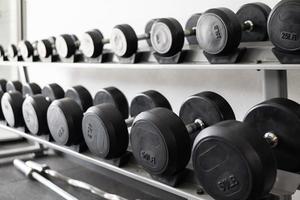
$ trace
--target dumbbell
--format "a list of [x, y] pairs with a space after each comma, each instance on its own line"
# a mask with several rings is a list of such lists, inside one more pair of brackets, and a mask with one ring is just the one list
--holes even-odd
[[17, 56], [18, 58], [18, 54], [19, 54], [17, 46], [13, 44], [10, 44], [7, 48], [7, 55], [9, 60], [12, 60], [16, 58]]
[[30, 133], [34, 134], [35, 135], [49, 134], [49, 130], [47, 122], [47, 111], [52, 101], [56, 99], [60, 99], [64, 97], [64, 91], [58, 84], [54, 83], [47, 85], [43, 87], [42, 92], [42, 94], [33, 95], [29, 96], [26, 97], [22, 105], [22, 111], [25, 124]]
[[83, 114], [88, 108], [92, 106], [93, 102], [92, 96], [86, 88], [80, 85], [72, 87], [65, 92], [65, 98], [60, 99], [58, 100], [54, 100], [50, 105], [47, 111], [47, 121], [50, 132], [52, 137], [58, 144], [67, 146], [83, 144], [83, 138], [81, 129], [81, 125]]
[[9, 81], [7, 82], [5, 88], [6, 86], [6, 92], [13, 92], [17, 91], [21, 93], [22, 93], [23, 84], [19, 81]]
[[167, 109], [171, 109], [170, 103], [168, 101], [162, 94], [158, 92], [153, 90], [149, 90], [139, 94], [134, 97], [131, 103], [130, 108], [130, 112], [131, 118], [125, 119], [129, 116], [126, 116], [113, 104], [106, 103], [97, 105], [92, 107], [88, 109], [84, 116], [82, 123], [83, 132], [86, 143], [91, 152], [96, 155], [102, 158], [108, 159], [117, 158], [124, 154], [127, 149], [129, 140], [128, 127], [130, 127], [135, 117], [141, 112], [151, 109], [155, 107], [164, 107]]
[[241, 41], [263, 41], [268, 39], [267, 28], [267, 22], [268, 16], [271, 10], [268, 6], [262, 3], [251, 3], [243, 6], [241, 8], [236, 14], [228, 8], [218, 8], [210, 9], [203, 13], [200, 17], [197, 23], [196, 34], [197, 39], [200, 47], [206, 52], [214, 55], [226, 53], [231, 52], [236, 49], [239, 45]]
[[115, 54], [120, 57], [126, 58], [130, 57], [137, 52], [138, 48], [138, 42], [142, 40], [147, 40], [147, 41], [148, 45], [151, 42], [148, 42], [150, 39], [150, 34], [151, 28], [156, 19], [153, 19], [148, 22], [145, 27], [145, 33], [140, 35], [137, 35], [133, 28], [128, 24], [121, 24], [114, 27], [111, 34], [111, 40], [110, 38], [111, 47]]
[[300, 25], [299, 21], [300, 17], [300, 2], [297, 0], [282, 0], [274, 7], [270, 14], [268, 22], [268, 32], [271, 42], [280, 50], [290, 52], [300, 52]]
[[227, 101], [222, 97], [216, 93], [212, 92], [202, 92], [191, 96], [185, 101], [181, 107], [179, 116], [167, 109], [161, 108], [156, 108], [139, 114], [136, 118], [131, 129], [130, 138], [131, 145], [134, 156], [141, 166], [152, 175], [164, 177], [173, 177], [184, 170], [190, 159], [192, 146], [192, 142], [196, 135], [202, 130], [221, 121], [235, 119], [235, 116], [232, 109]]
[[88, 31], [83, 34], [80, 39], [80, 44], [81, 42], [80, 48], [85, 56], [91, 58], [95, 58], [100, 56], [103, 52], [104, 45], [109, 43], [110, 41], [109, 39], [105, 39], [103, 35], [100, 30], [96, 29], [95, 29]]
[[185, 37], [189, 37], [195, 35], [195, 29], [192, 27], [188, 27], [191, 29], [183, 30], [183, 29], [181, 25], [176, 19], [172, 18], [160, 18], [155, 21], [152, 26], [151, 31], [150, 38], [152, 46], [155, 52], [161, 56], [166, 57], [168, 57], [173, 56], [181, 51], [183, 47], [184, 43], [184, 39]]
[[2, 98], [1, 99], [1, 105], [3, 114], [6, 121], [9, 126], [14, 127], [19, 127], [24, 125], [24, 121], [22, 113], [22, 105], [25, 97], [41, 93], [41, 88], [35, 83], [30, 83], [23, 85], [22, 89], [19, 88], [21, 83], [16, 81], [14, 82], [7, 82], [6, 89], [7, 87], [7, 92], [3, 94]]
[[27, 40], [23, 40], [18, 43], [18, 48], [20, 52], [21, 57], [22, 55], [23, 60], [25, 60], [33, 56], [34, 56], [36, 49], [36, 43], [32, 43]]
[[186, 37], [186, 38], [190, 45], [198, 45], [198, 42], [196, 36], [196, 28], [198, 20], [201, 15], [201, 13], [195, 13], [197, 14], [193, 14], [187, 21], [185, 26], [185, 30], [187, 30], [191, 32], [193, 34], [188, 34]]
[[299, 134], [300, 128], [300, 108], [299, 104], [291, 100], [283, 98], [276, 98], [261, 103], [250, 109], [244, 118], [244, 122], [232, 121], [223, 122], [210, 127], [202, 131], [197, 137], [194, 143], [192, 157], [194, 170], [200, 183], [207, 193], [211, 195], [214, 199], [226, 200], [249, 199], [260, 199], [270, 193], [276, 179], [277, 173], [277, 168], [291, 172], [300, 172], [299, 151], [299, 144], [300, 138]]
[[[6, 85], [7, 81], [4, 79], [0, 79], [0, 101], [3, 95], [6, 91]], [[4, 120], [3, 111], [2, 113], [2, 109], [0, 106], [0, 120]]]
[[63, 58], [69, 58], [74, 55], [75, 55], [76, 51], [78, 51], [80, 46], [80, 42], [77, 37], [76, 35], [64, 34], [61, 35], [57, 37], [56, 36], [55, 44], [57, 51], [58, 55]]
[[3, 79], [0, 79], [0, 91], [6, 92], [6, 88], [7, 80]]
[[42, 58], [47, 58], [49, 57], [57, 54], [55, 44], [55, 37], [51, 37], [47, 39], [39, 40], [37, 43], [37, 49], [38, 55]]

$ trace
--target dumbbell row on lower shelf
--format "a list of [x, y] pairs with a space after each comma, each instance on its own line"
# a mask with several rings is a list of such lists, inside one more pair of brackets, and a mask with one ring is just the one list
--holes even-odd
[[[70, 34], [64, 34], [60, 36], [33, 42], [25, 41], [21, 41], [18, 46], [11, 44], [5, 52], [1, 47], [1, 54], [12, 60], [38, 61], [39, 59], [43, 61], [90, 62], [113, 62], [113, 54], [119, 58], [119, 62], [128, 63], [133, 63], [137, 61], [138, 54], [146, 53], [145, 58], [151, 51], [159, 63], [175, 63], [180, 62], [183, 51], [187, 51], [192, 49], [183, 49], [184, 45], [184, 38], [186, 37], [189, 44], [199, 46], [210, 63], [218, 64], [223, 63], [237, 63], [245, 53], [246, 48], [240, 46], [241, 42], [265, 41], [270, 39], [274, 46], [273, 52], [280, 62], [285, 63], [300, 63], [298, 54], [300, 50], [299, 37], [300, 31], [298, 19], [300, 14], [299, 9], [300, 6], [298, 0], [283, 0], [272, 9], [268, 6], [262, 3], [249, 3], [244, 5], [235, 13], [227, 8], [218, 8], [210, 9], [202, 13], [194, 14], [187, 22], [184, 30], [179, 22], [173, 18], [159, 18], [151, 20], [147, 23], [143, 34], [137, 34], [131, 26], [127, 24], [116, 25], [113, 29], [110, 38], [104, 38], [103, 34], [97, 29], [85, 32], [79, 39], [76, 35]], [[139, 40], [146, 40], [150, 47], [150, 50], [144, 52], [139, 50]], [[111, 49], [105, 49], [104, 45], [110, 43]], [[284, 18], [280, 18], [281, 13], [287, 13]], [[272, 46], [270, 43], [270, 50]]]
[[[5, 119], [9, 126], [16, 127], [25, 125], [30, 133], [37, 136], [47, 134], [49, 140], [59, 145], [71, 146], [78, 145], [81, 152], [88, 148], [90, 152], [104, 161], [121, 166], [124, 162], [116, 160], [133, 155], [135, 159], [155, 180], [174, 186], [180, 183], [184, 177], [188, 163], [191, 159], [196, 176], [202, 186], [208, 194], [217, 199], [226, 200], [229, 195], [231, 199], [261, 199], [269, 194], [276, 180], [278, 169], [293, 173], [299, 172], [300, 164], [298, 159], [300, 122], [300, 108], [299, 104], [291, 100], [283, 98], [276, 98], [261, 103], [250, 109], [242, 122], [236, 121], [234, 113], [228, 102], [219, 94], [212, 92], [203, 92], [190, 96], [182, 105], [178, 116], [173, 112], [169, 102], [161, 93], [151, 90], [139, 94], [132, 100], [129, 111], [127, 99], [121, 91], [113, 87], [105, 88], [99, 91], [93, 100], [87, 89], [82, 86], [75, 86], [65, 92], [56, 84], [49, 84], [42, 89], [33, 83], [22, 86], [20, 82], [7, 82], [0, 80], [2, 94], [1, 105]], [[23, 95], [19, 90], [23, 87]]]

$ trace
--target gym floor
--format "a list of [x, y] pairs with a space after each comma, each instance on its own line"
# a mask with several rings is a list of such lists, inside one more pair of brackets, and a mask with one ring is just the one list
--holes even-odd
[[[124, 183], [121, 177], [114, 174], [103, 174], [103, 171], [95, 172], [97, 171], [87, 169], [76, 163], [76, 160], [68, 159], [66, 157], [60, 156], [50, 153], [51, 154], [37, 158], [33, 158], [32, 154], [21, 158], [27, 160], [28, 158], [42, 164], [47, 164], [54, 170], [58, 171], [63, 174], [76, 179], [84, 181], [97, 187], [107, 192], [115, 193], [129, 199], [141, 199], [145, 200], [160, 199], [177, 199], [173, 196], [169, 196], [169, 194], [161, 194], [161, 192], [155, 190], [154, 188], [144, 187], [140, 184], [135, 186], [133, 183]], [[0, 199], [7, 200], [23, 199], [38, 200], [59, 200], [63, 199], [55, 193], [36, 181], [27, 178], [12, 165], [12, 158], [9, 159], [2, 159], [0, 163]], [[74, 188], [56, 180], [50, 179], [55, 183], [74, 196], [82, 200], [91, 200], [102, 199], [86, 191]], [[9, 147], [19, 147], [25, 144], [13, 144]], [[5, 145], [1, 145], [0, 151], [9, 148]]]

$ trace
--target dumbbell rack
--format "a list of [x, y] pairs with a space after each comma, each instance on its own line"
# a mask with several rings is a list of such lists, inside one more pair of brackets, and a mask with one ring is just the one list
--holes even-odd
[[[271, 48], [262, 48], [265, 44], [255, 44], [249, 51], [246, 57], [239, 64], [226, 64], [216, 65], [210, 64], [202, 57], [196, 56], [203, 53], [199, 50], [194, 50], [199, 52], [194, 54], [191, 62], [185, 61], [184, 63], [176, 64], [166, 64], [164, 65], [158, 64], [151, 59], [137, 64], [99, 63], [66, 63], [58, 62], [54, 63], [38, 62], [16, 62], [4, 61], [0, 62], [0, 66], [17, 66], [22, 79], [29, 83], [29, 76], [27, 72], [27, 68], [41, 68], [46, 67], [69, 68], [107, 69], [124, 69], [155, 70], [159, 69], [178, 70], [227, 70], [262, 70], [264, 73], [263, 82], [264, 92], [264, 96], [266, 99], [276, 97], [287, 97], [287, 69], [300, 69], [300, 65], [281, 65], [271, 53]], [[197, 191], [199, 187], [194, 180], [187, 180], [178, 187], [171, 187], [154, 180], [142, 169], [135, 163], [131, 163], [121, 168], [112, 165], [87, 153], [82, 154], [68, 147], [63, 147], [53, 143], [49, 142], [44, 139], [27, 134], [23, 130], [10, 128], [0, 124], [0, 128], [13, 132], [31, 141], [33, 141], [72, 157], [74, 157], [85, 162], [111, 171], [162, 190], [190, 200], [208, 200], [212, 198], [205, 194], [198, 195]]]
[[[113, 69], [156, 70], [162, 69], [173, 70], [259, 70], [263, 71], [263, 94], [265, 99], [276, 97], [287, 97], [287, 70], [300, 69], [300, 65], [284, 65], [280, 64], [272, 53], [270, 43], [250, 44], [242, 44], [248, 47], [249, 45], [253, 46], [247, 50], [247, 54], [242, 61], [236, 64], [221, 64], [217, 65], [209, 64], [201, 51], [196, 49], [193, 55], [183, 62], [179, 64], [157, 64], [152, 56], [149, 60], [136, 64], [129, 64], [107, 63], [103, 64], [99, 63], [60, 63], [22, 62], [0, 61], [0, 66], [7, 67], [15, 66], [18, 70], [20, 79], [29, 83], [29, 75], [27, 71], [28, 68], [43, 68], [52, 67], [63, 68], [97, 69], [101, 70], [106, 69]], [[16, 129], [0, 124], [0, 129], [12, 132], [29, 140], [63, 153], [64, 154], [82, 161], [83, 164], [90, 165], [108, 170], [139, 182], [147, 184], [156, 188], [190, 200], [211, 200], [212, 198], [205, 194], [197, 194], [199, 187], [194, 180], [188, 180], [176, 187], [171, 187], [152, 179], [147, 173], [134, 163], [131, 163], [121, 168], [115, 166], [107, 163], [98, 158], [87, 153], [80, 153], [68, 147], [63, 147], [39, 137], [36, 137], [26, 133], [21, 129]], [[20, 40], [26, 39], [26, 1], [20, 0], [21, 4], [20, 15], [21, 19], [20, 28]], [[184, 48], [189, 50], [189, 47]]]

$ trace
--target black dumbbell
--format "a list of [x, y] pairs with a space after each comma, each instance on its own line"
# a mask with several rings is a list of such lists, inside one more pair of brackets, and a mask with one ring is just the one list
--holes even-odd
[[239, 45], [241, 41], [263, 41], [268, 39], [267, 28], [267, 22], [268, 16], [271, 10], [268, 6], [262, 3], [251, 3], [243, 6], [236, 14], [228, 8], [218, 8], [210, 9], [203, 13], [200, 17], [197, 23], [196, 35], [200, 47], [206, 52], [213, 55], [231, 52], [236, 49]]
[[291, 172], [300, 172], [299, 152], [299, 143], [300, 139], [299, 135], [300, 127], [300, 108], [299, 104], [291, 100], [282, 98], [276, 98], [261, 103], [251, 108], [245, 117], [244, 122], [232, 121], [221, 123], [203, 130], [194, 142], [192, 159], [195, 172], [199, 181], [202, 186], [213, 198], [222, 200], [253, 199], [260, 199], [270, 193], [276, 179], [277, 173], [277, 168]]
[[152, 26], [151, 31], [150, 37], [152, 46], [155, 52], [161, 56], [167, 57], [172, 56], [173, 56], [182, 50], [184, 43], [184, 41], [185, 37], [189, 37], [195, 35], [195, 30], [193, 27], [189, 27], [190, 29], [183, 30], [183, 29], [181, 25], [176, 19], [172, 18], [160, 18], [155, 21]]
[[271, 41], [277, 49], [285, 51], [290, 52], [300, 52], [300, 2], [297, 0], [282, 0], [274, 7], [270, 14], [268, 22], [268, 33]]
[[19, 127], [24, 125], [24, 121], [22, 113], [22, 105], [25, 97], [31, 95], [33, 95], [41, 93], [41, 89], [37, 84], [33, 83], [29, 83], [23, 86], [20, 92], [19, 87], [20, 82], [7, 82], [7, 92], [3, 94], [2, 98], [1, 99], [1, 105], [3, 114], [5, 119], [9, 126], [14, 127]]
[[47, 58], [49, 57], [57, 54], [55, 44], [55, 37], [51, 37], [47, 39], [39, 40], [37, 43], [37, 49], [38, 55], [42, 58]]
[[34, 54], [36, 50], [36, 42], [34, 43], [32, 43], [27, 40], [23, 40], [18, 43], [18, 48], [20, 52], [21, 57], [22, 55], [23, 60], [27, 60], [26, 59], [31, 57], [35, 55]]
[[50, 105], [47, 112], [47, 121], [50, 132], [52, 137], [58, 144], [63, 145], [67, 145], [67, 146], [84, 144], [84, 140], [83, 138], [81, 125], [82, 121], [83, 114], [87, 109], [93, 105], [93, 100], [91, 95], [85, 87], [81, 86], [74, 86], [66, 91], [64, 98], [58, 100], [54, 100]]
[[[4, 79], [0, 79], [0, 101], [3, 95], [6, 91], [6, 85], [7, 81]], [[2, 113], [2, 108], [0, 105], [0, 120], [4, 120], [3, 111]]]
[[101, 31], [97, 29], [93, 29], [93, 30], [88, 31], [83, 34], [80, 39], [80, 48], [85, 56], [91, 58], [95, 58], [101, 55], [103, 52], [104, 45], [109, 43], [110, 41], [109, 39], [105, 39]]
[[149, 45], [151, 27], [156, 20], [157, 19], [153, 19], [148, 22], [145, 27], [145, 33], [140, 35], [137, 35], [133, 28], [130, 25], [126, 24], [122, 24], [118, 25], [113, 28], [110, 41], [112, 49], [117, 56], [126, 58], [130, 57], [137, 52], [138, 48], [138, 42], [142, 40], [147, 40], [147, 41]]
[[53, 84], [49, 84], [42, 88], [42, 94], [32, 95], [26, 97], [22, 105], [22, 111], [25, 124], [30, 133], [34, 134], [35, 135], [40, 135], [44, 134], [46, 135], [50, 133], [47, 122], [47, 111], [52, 101], [56, 99], [60, 99], [64, 97], [64, 91], [58, 84], [54, 83]]
[[17, 91], [21, 93], [22, 93], [23, 84], [19, 81], [8, 81], [6, 84], [6, 91], [9, 92], [13, 92]]
[[224, 120], [235, 119], [235, 116], [228, 102], [221, 96], [213, 92], [202, 92], [189, 97], [183, 104], [180, 110], [180, 117], [171, 111], [163, 108], [158, 108], [143, 112], [137, 116], [131, 129], [130, 140], [133, 153], [139, 164], [152, 175], [167, 177], [172, 177], [184, 170], [190, 159], [191, 151], [192, 147], [191, 142], [199, 132], [205, 128]]
[[80, 46], [80, 42], [77, 37], [76, 35], [64, 34], [61, 35], [57, 37], [56, 36], [55, 44], [58, 55], [63, 58], [69, 58], [74, 55], [78, 51]]
[[83, 132], [86, 143], [92, 153], [102, 158], [109, 159], [114, 158], [118, 158], [126, 152], [128, 145], [129, 140], [128, 127], [130, 127], [135, 117], [141, 112], [157, 107], [164, 107], [167, 109], [171, 109], [170, 103], [168, 101], [162, 94], [154, 90], [150, 90], [139, 94], [132, 100], [130, 107], [130, 113], [131, 117], [127, 119], [123, 113], [113, 104], [100, 104], [96, 106], [90, 108], [84, 115], [82, 123]]
[[186, 37], [186, 38], [189, 43], [189, 44], [194, 45], [198, 44], [198, 42], [196, 36], [196, 28], [198, 20], [201, 15], [201, 13], [195, 13], [197, 14], [193, 14], [187, 21], [185, 26], [185, 30], [189, 30], [192, 34], [188, 34]]
[[0, 91], [6, 92], [6, 88], [7, 80], [3, 79], [0, 79]]
[[10, 44], [7, 48], [7, 55], [9, 60], [15, 59], [18, 55], [19, 54], [17, 46], [13, 44]]

